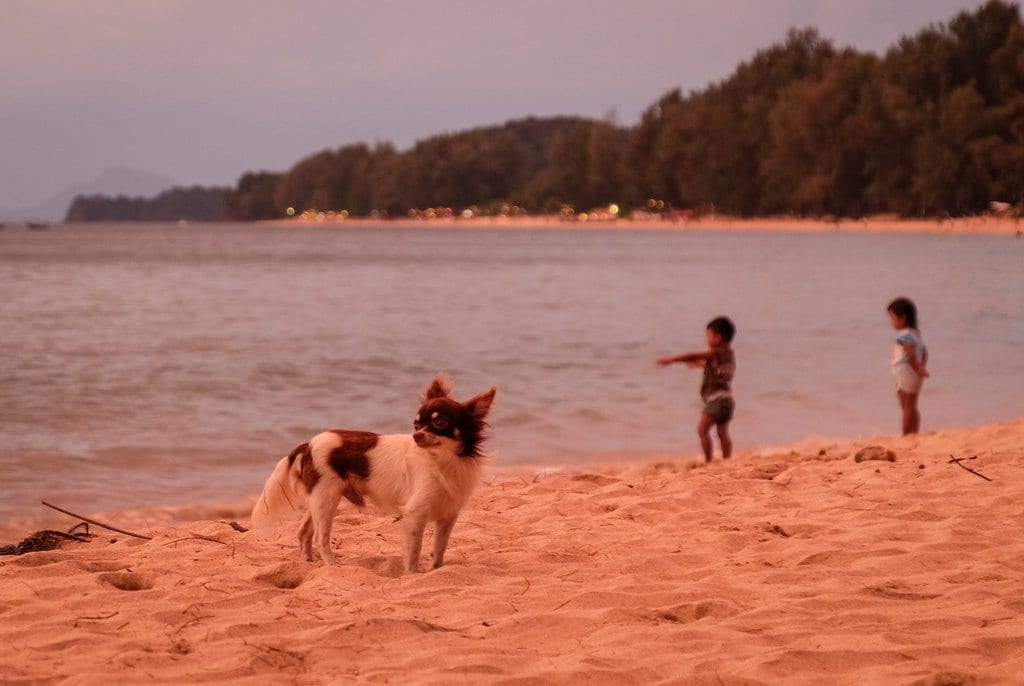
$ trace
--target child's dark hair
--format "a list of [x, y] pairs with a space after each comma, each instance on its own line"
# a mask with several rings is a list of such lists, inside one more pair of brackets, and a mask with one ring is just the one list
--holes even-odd
[[918, 328], [916, 307], [910, 299], [903, 297], [899, 297], [894, 300], [888, 305], [887, 310], [898, 316], [903, 317], [908, 327], [914, 329]]
[[729, 318], [723, 316], [714, 319], [707, 324], [707, 329], [721, 336], [729, 343], [733, 340], [736, 330], [735, 326]]

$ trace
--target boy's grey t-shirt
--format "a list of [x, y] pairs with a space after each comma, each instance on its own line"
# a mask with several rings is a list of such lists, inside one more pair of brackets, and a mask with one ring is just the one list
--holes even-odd
[[705, 364], [700, 392], [701, 398], [706, 402], [714, 399], [731, 395], [731, 389], [730, 384], [735, 371], [735, 356], [732, 348], [722, 348], [714, 351], [713, 357]]

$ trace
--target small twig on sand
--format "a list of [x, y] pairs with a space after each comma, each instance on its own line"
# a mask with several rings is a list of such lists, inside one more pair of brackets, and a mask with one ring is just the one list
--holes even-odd
[[139, 534], [102, 523], [95, 520], [84, 517], [80, 515], [53, 505], [45, 501], [40, 502], [45, 506], [70, 516], [80, 519], [105, 529], [142, 539], [148, 540], [152, 540], [152, 537]]
[[950, 458], [949, 462], [956, 464], [965, 470], [987, 481], [992, 481], [992, 479], [974, 470], [969, 468], [962, 464], [962, 461], [967, 460], [973, 460], [978, 458], [975, 456], [964, 458], [958, 458], [950, 454]]
[[227, 543], [218, 539], [212, 537], [195, 534], [187, 537], [180, 538], [170, 541], [164, 544], [165, 546], [182, 541], [191, 540], [202, 540], [206, 541], [215, 542], [223, 545], [227, 545]]

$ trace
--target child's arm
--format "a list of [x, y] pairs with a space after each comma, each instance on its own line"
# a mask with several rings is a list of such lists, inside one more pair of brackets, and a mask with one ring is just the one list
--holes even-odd
[[678, 362], [683, 362], [693, 366], [702, 366], [710, 360], [712, 355], [710, 350], [705, 352], [699, 352], [687, 353], [672, 357], [661, 358], [657, 360], [658, 366], [666, 366]]
[[921, 361], [918, 361], [916, 353], [913, 344], [907, 342], [899, 341], [899, 343], [903, 348], [907, 355], [910, 367], [922, 378], [927, 378], [929, 374], [926, 368], [927, 356], [927, 350], [923, 353]]

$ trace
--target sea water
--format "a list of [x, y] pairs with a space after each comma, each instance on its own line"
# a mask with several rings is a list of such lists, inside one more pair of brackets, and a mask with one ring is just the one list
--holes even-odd
[[899, 294], [916, 300], [931, 372], [920, 401], [925, 431], [1011, 419], [1024, 414], [1024, 241], [1009, 236], [777, 232], [406, 227], [100, 224], [0, 231], [0, 520], [37, 514], [41, 498], [89, 511], [135, 506], [228, 501], [256, 494], [278, 458], [323, 428], [354, 428], [386, 433], [409, 432], [420, 394], [439, 370], [452, 376], [460, 400], [497, 385], [489, 443], [495, 467], [550, 468], [698, 455], [699, 371], [680, 365], [658, 368], [656, 358], [705, 348], [705, 324], [716, 315], [728, 315], [737, 323], [734, 438], [738, 451], [814, 438], [847, 438], [899, 431], [899, 413], [888, 367], [894, 336], [885, 305]]

